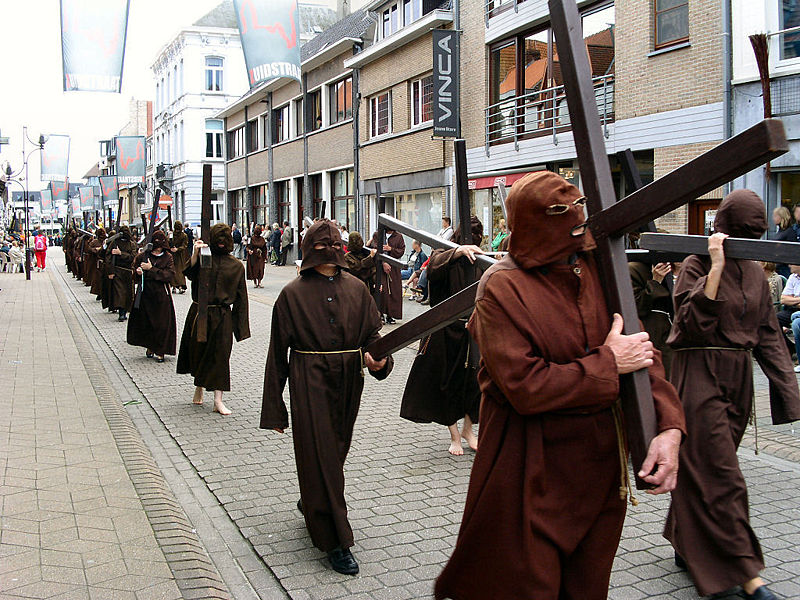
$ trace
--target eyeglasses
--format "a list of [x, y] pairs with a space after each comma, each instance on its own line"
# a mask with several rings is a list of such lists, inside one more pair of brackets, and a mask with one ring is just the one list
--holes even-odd
[[571, 207], [576, 206], [583, 207], [586, 203], [586, 197], [582, 196], [574, 201], [571, 205], [567, 204], [555, 204], [550, 206], [546, 209], [545, 214], [549, 216], [561, 215], [569, 211]]

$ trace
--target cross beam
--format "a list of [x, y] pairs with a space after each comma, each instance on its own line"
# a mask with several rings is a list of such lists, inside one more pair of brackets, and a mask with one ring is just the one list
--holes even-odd
[[209, 296], [211, 259], [210, 244], [210, 226], [212, 207], [211, 203], [212, 181], [212, 164], [203, 164], [202, 187], [201, 224], [201, 239], [208, 246], [201, 249], [199, 276], [197, 331], [197, 342], [207, 342], [207, 320]]
[[[771, 241], [729, 237], [723, 242], [723, 247], [726, 258], [761, 261], [788, 264], [800, 264], [800, 246], [797, 242]], [[696, 235], [683, 235], [647, 233], [641, 235], [640, 246], [644, 249], [676, 254], [691, 255], [691, 254], [708, 256], [708, 237]]]

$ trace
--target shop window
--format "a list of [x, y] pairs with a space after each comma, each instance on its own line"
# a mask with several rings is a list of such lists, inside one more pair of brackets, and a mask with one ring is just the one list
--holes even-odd
[[[322, 174], [309, 175], [310, 190], [313, 207], [313, 217], [317, 218], [322, 216], [322, 204], [324, 200], [322, 186]], [[330, 217], [330, 207], [326, 207], [326, 216]]]
[[262, 185], [251, 187], [251, 192], [253, 207], [253, 219], [254, 223], [264, 226], [268, 223], [268, 206], [269, 202], [268, 197], [268, 186], [265, 184]]
[[276, 203], [278, 220], [278, 221], [282, 229], [284, 221], [289, 220], [289, 208], [288, 181], [278, 181], [274, 183], [274, 199]]
[[689, 0], [654, 0], [654, 23], [655, 29], [654, 36], [656, 49], [688, 41], [689, 37]]
[[353, 169], [346, 169], [335, 172], [331, 174], [332, 184], [332, 210], [331, 215], [349, 231], [355, 226], [356, 221], [355, 216], [354, 175]]

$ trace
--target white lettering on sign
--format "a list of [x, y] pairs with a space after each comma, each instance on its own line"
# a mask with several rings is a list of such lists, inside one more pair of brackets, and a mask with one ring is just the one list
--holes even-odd
[[448, 36], [441, 39], [437, 45], [445, 52], [438, 56], [439, 102], [439, 107], [442, 112], [441, 119], [447, 119], [452, 115], [452, 111], [448, 105], [453, 102], [451, 87], [453, 83], [452, 72], [452, 50], [450, 47], [450, 42], [453, 36]]

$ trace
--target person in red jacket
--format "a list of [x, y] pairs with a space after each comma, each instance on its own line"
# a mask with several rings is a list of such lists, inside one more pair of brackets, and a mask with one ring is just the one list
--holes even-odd
[[47, 241], [47, 237], [43, 234], [41, 230], [37, 230], [34, 239], [34, 247], [36, 258], [36, 265], [37, 271], [41, 271], [45, 269], [46, 255], [48, 245]]

